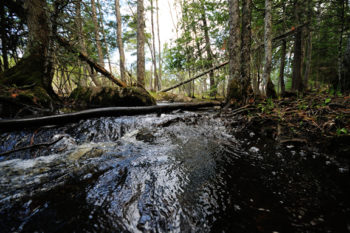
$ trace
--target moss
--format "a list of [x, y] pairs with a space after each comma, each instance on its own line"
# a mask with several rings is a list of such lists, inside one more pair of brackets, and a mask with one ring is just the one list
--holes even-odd
[[1, 113], [0, 111], [0, 116], [12, 117], [21, 113], [21, 115], [32, 114], [34, 113], [30, 111], [26, 113], [23, 112], [24, 109], [29, 109], [30, 107], [41, 108], [47, 108], [52, 106], [53, 101], [49, 94], [51, 88], [45, 88], [44, 81], [45, 78], [43, 69], [44, 65], [42, 57], [33, 55], [29, 55], [28, 57], [21, 59], [17, 65], [0, 74], [0, 105], [3, 105]]
[[17, 65], [6, 71], [0, 75], [0, 84], [7, 86], [12, 86], [14, 85], [19, 86], [30, 85], [35, 84], [39, 86], [43, 86], [43, 70], [44, 65], [42, 59], [37, 56], [31, 55], [27, 57], [22, 59], [21, 59]]
[[80, 87], [71, 92], [70, 99], [77, 105], [84, 108], [87, 107], [98, 107], [121, 106], [146, 106], [155, 105], [156, 103], [155, 99], [145, 90], [141, 88], [137, 87], [129, 87], [123, 88], [113, 87]]
[[234, 79], [232, 80], [230, 80], [228, 88], [228, 94], [227, 92], [228, 99], [232, 100], [233, 99], [238, 100], [242, 100], [243, 96], [242, 95], [242, 88], [238, 80]]

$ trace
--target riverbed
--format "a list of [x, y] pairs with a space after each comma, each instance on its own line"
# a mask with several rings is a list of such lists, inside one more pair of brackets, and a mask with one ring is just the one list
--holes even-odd
[[0, 134], [0, 153], [19, 147], [62, 139], [50, 146], [17, 152], [0, 158], [0, 232], [350, 232], [350, 190], [349, 163], [329, 154], [310, 148], [301, 147], [292, 143], [280, 145], [269, 138], [260, 137], [256, 131], [237, 132], [231, 118], [221, 118], [212, 108], [197, 112], [175, 111], [169, 114], [120, 117], [105, 117], [86, 120], [58, 127], [48, 127], [4, 133]]

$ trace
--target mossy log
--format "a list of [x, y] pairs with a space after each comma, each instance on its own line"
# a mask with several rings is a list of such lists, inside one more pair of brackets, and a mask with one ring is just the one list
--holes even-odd
[[178, 104], [155, 106], [133, 107], [120, 107], [100, 108], [81, 111], [73, 113], [41, 117], [33, 118], [18, 119], [6, 120], [0, 120], [0, 131], [12, 131], [18, 129], [28, 128], [33, 127], [38, 127], [48, 125], [60, 125], [73, 122], [76, 122], [83, 119], [87, 119], [97, 117], [101, 117], [133, 115], [145, 114], [158, 113], [158, 114], [163, 113], [169, 112], [180, 109], [185, 110], [195, 110], [200, 108], [209, 107], [220, 105], [220, 102], [203, 102], [201, 103], [194, 103]]
[[123, 88], [115, 87], [78, 87], [70, 94], [70, 99], [74, 104], [80, 108], [91, 108], [102, 107], [125, 106], [147, 106], [156, 105], [156, 101], [145, 89], [138, 87], [127, 87]]

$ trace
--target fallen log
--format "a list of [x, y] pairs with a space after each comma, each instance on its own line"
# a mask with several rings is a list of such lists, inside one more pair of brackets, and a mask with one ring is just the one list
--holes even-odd
[[76, 122], [80, 120], [91, 118], [101, 117], [133, 115], [156, 113], [158, 114], [163, 113], [169, 112], [180, 109], [183, 110], [195, 110], [200, 108], [217, 106], [221, 103], [218, 102], [200, 102], [202, 103], [197, 103], [175, 104], [155, 106], [137, 107], [118, 107], [100, 108], [87, 110], [71, 113], [49, 116], [40, 117], [32, 118], [12, 119], [6, 120], [0, 120], [0, 132], [13, 131], [13, 130], [36, 127], [48, 125], [61, 125], [69, 123]]
[[100, 73], [117, 85], [121, 87], [125, 87], [128, 85], [122, 81], [118, 79], [105, 69], [105, 68], [91, 60], [88, 56], [88, 55], [74, 48], [67, 40], [62, 37], [58, 36], [56, 36], [56, 38], [59, 44], [71, 52], [79, 54], [79, 59], [86, 62], [98, 72]]

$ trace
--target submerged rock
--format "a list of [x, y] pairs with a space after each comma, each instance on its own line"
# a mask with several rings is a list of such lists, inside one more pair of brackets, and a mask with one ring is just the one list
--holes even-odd
[[145, 89], [137, 87], [128, 87], [124, 88], [114, 87], [78, 87], [71, 93], [70, 98], [75, 103], [80, 107], [101, 107], [124, 106], [147, 106], [156, 105], [156, 101]]

